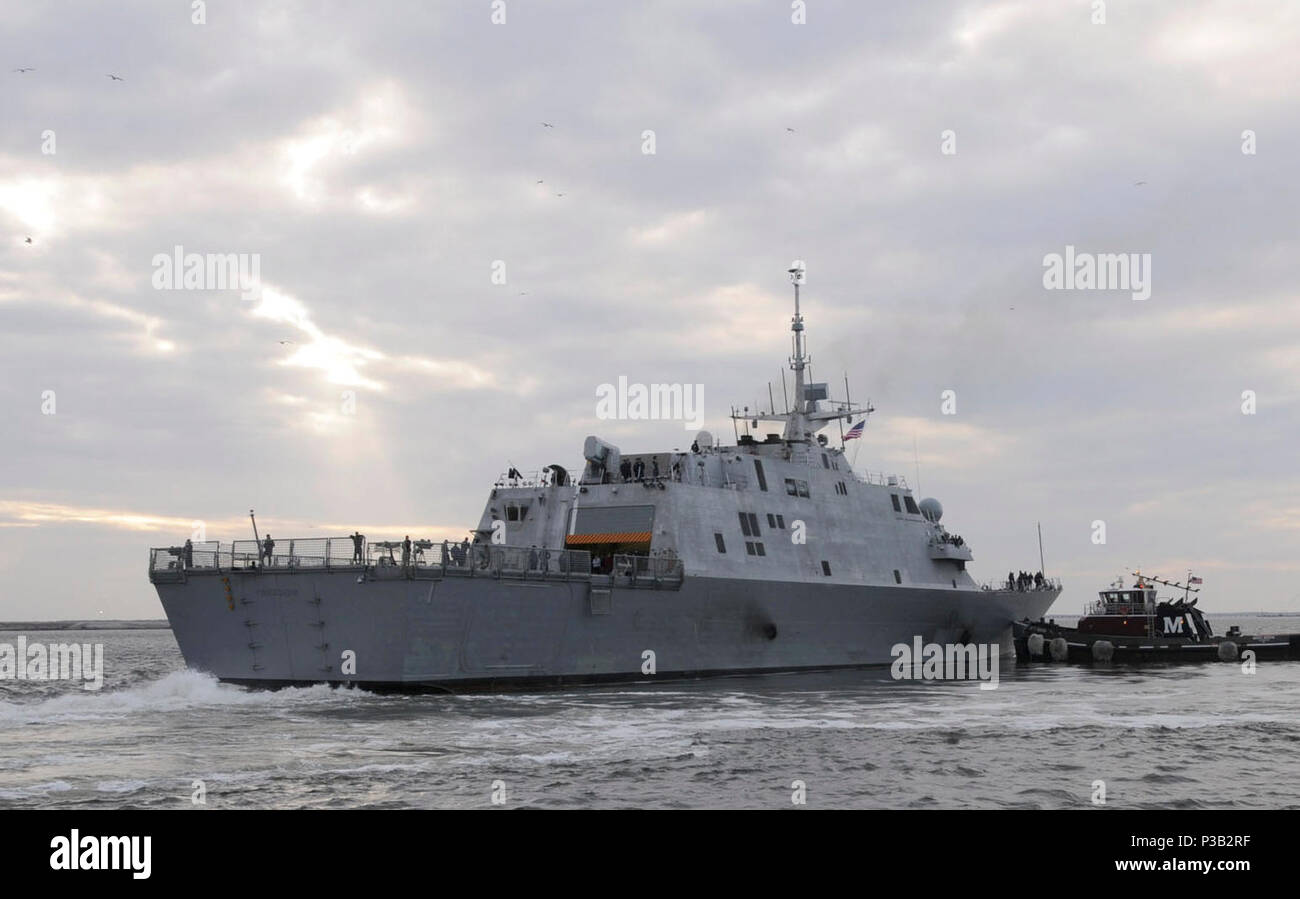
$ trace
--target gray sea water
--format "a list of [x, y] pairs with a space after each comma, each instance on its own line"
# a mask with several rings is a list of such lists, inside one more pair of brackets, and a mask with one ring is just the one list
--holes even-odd
[[[104, 689], [89, 693], [74, 682], [0, 681], [0, 808], [194, 808], [195, 781], [202, 781], [206, 808], [392, 807], [461, 808], [520, 807], [563, 808], [788, 808], [801, 781], [809, 808], [1091, 808], [1095, 781], [1104, 781], [1107, 808], [1300, 808], [1300, 662], [1259, 663], [1254, 675], [1228, 664], [1130, 668], [1004, 665], [997, 690], [980, 690], [975, 683], [894, 682], [886, 670], [738, 678], [519, 694], [395, 696], [321, 687], [262, 692], [224, 685], [186, 668], [169, 630], [24, 631], [31, 642], [103, 642], [106, 660]], [[1300, 618], [1213, 617], [1216, 631], [1238, 623], [1246, 633], [1300, 631]], [[17, 632], [0, 632], [0, 642], [16, 642]]]

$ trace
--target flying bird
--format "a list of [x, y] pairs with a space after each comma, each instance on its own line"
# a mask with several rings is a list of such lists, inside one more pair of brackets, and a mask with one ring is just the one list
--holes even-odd
[[286, 345], [293, 344], [293, 340], [280, 340], [279, 343], [281, 345]]
[[557, 197], [563, 197], [566, 195], [565, 194], [561, 192], [556, 194]]
[[31, 67], [21, 67], [13, 70], [13, 72], [18, 73], [24, 73], [29, 72], [35, 69]]
[[1134, 182], [1134, 186], [1139, 186], [1146, 185], [1148, 182], [1144, 180], [1142, 180]]
[[121, 77], [114, 74], [106, 74], [109, 78], [116, 81], [124, 81], [124, 78]]
[[544, 183], [543, 179], [539, 179], [534, 183], [539, 184], [540, 184]]
[[786, 127], [786, 131], [790, 133], [796, 133], [794, 129], [790, 127]]
[[539, 123], [545, 128], [553, 128], [554, 126], [553, 124], [545, 122], [541, 122], [543, 123]]
[[26, 237], [25, 242], [28, 244], [32, 244], [33, 242], [32, 238], [30, 236]]

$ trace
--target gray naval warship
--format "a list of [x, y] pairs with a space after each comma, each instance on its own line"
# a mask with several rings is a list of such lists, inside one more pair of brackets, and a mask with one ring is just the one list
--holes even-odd
[[[497, 689], [890, 665], [896, 643], [998, 644], [1001, 655], [1014, 655], [1013, 622], [1040, 619], [1060, 593], [1060, 582], [978, 584], [967, 571], [972, 549], [942, 524], [942, 507], [932, 498], [918, 502], [903, 477], [858, 473], [821, 432], [832, 424], [864, 420], [873, 408], [830, 399], [826, 383], [811, 383], [799, 294], [804, 271], [795, 265], [792, 341], [793, 400], [780, 411], [732, 410], [735, 445], [723, 445], [701, 431], [688, 452], [627, 453], [594, 435], [586, 438], [581, 476], [553, 464], [528, 477], [513, 467], [491, 489], [477, 527], [463, 542], [368, 541], [360, 535], [286, 540], [256, 539], [153, 548], [149, 572], [186, 663], [223, 681], [265, 687], [329, 683], [403, 691]], [[778, 422], [780, 430], [757, 437], [759, 422]]]

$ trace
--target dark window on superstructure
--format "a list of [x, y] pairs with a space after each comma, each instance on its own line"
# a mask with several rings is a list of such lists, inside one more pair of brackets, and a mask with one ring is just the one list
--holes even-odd
[[798, 496], [796, 480], [787, 477], [784, 482], [785, 484], [787, 494], [793, 496]]
[[752, 541], [745, 541], [746, 549], [748, 555], [756, 555], [755, 543]]
[[758, 519], [756, 513], [748, 513], [749, 524], [752, 536], [756, 537], [761, 536], [761, 532]]
[[901, 572], [896, 568], [893, 572], [894, 577], [897, 584], [902, 584]]
[[809, 497], [810, 495], [808, 481], [798, 480], [796, 482], [797, 497]]
[[771, 513], [767, 513], [767, 519], [769, 528], [776, 529], [776, 523], [775, 516]]
[[912, 514], [920, 514], [918, 506], [911, 495], [904, 495], [904, 501], [907, 511]]
[[894, 511], [897, 512], [901, 512], [902, 510], [899, 500], [899, 496], [891, 493], [891, 499]]
[[828, 469], [830, 468], [830, 464], [828, 456], [826, 453], [822, 453], [821, 456], [824, 468]]
[[515, 521], [519, 520], [518, 507], [512, 504], [506, 506], [506, 521]]
[[714, 532], [715, 540], [717, 551], [721, 554], [726, 554], [726, 549], [724, 539], [722, 534]]
[[754, 459], [754, 464], [757, 480], [761, 491], [766, 492], [768, 488], [763, 467], [759, 459]]
[[779, 529], [784, 529], [785, 527], [783, 516], [778, 514], [776, 517], [777, 519], [777, 523], [776, 527]]
[[743, 512], [738, 513], [742, 532], [744, 536], [748, 537], [753, 535], [750, 529], [750, 525], [747, 513]]
[[756, 542], [755, 545], [758, 556], [765, 556], [765, 548], [763, 542]]
[[848, 495], [848, 491], [846, 486], [844, 482], [841, 481], [836, 483], [836, 492], [841, 495], [846, 496]]
[[828, 561], [822, 559], [821, 565], [824, 576], [831, 576], [831, 569]]

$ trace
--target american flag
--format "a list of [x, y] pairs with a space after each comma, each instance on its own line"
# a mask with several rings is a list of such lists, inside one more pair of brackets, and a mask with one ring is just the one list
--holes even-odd
[[1189, 584], [1203, 584], [1202, 578], [1198, 576], [1194, 576], [1189, 578]]
[[852, 439], [860, 438], [862, 434], [865, 423], [865, 419], [864, 419], [852, 427], [845, 435], [843, 439], [845, 441]]

